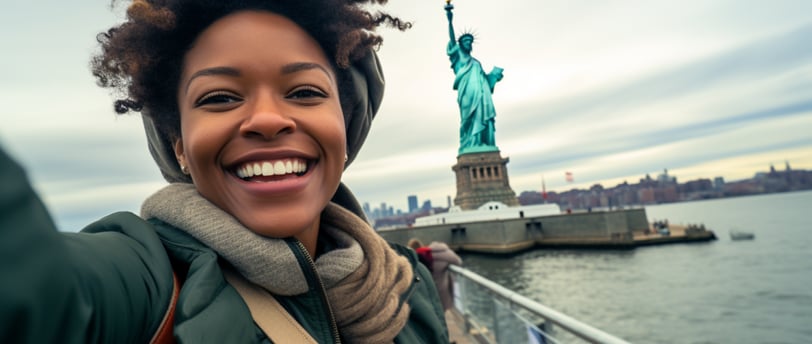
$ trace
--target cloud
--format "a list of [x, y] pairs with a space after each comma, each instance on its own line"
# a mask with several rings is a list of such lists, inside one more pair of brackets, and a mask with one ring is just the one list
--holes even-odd
[[52, 214], [59, 229], [65, 231], [77, 231], [92, 222], [114, 212], [127, 211], [139, 214], [141, 202], [158, 189], [167, 184], [159, 182], [121, 182], [91, 186], [87, 185], [74, 186], [70, 190], [64, 189], [60, 192], [40, 192], [44, 202]]
[[[602, 88], [578, 93], [562, 99], [531, 101], [514, 105], [508, 109], [511, 115], [500, 118], [504, 125], [509, 125], [512, 133], [522, 135], [522, 127], [526, 131], [532, 128], [522, 124], [532, 120], [546, 122], [569, 122], [589, 118], [604, 118], [608, 122], [617, 116], [624, 116], [637, 108], [653, 104], [658, 107], [675, 99], [695, 99], [707, 93], [712, 96], [729, 88], [739, 90], [764, 86], [781, 87], [764, 82], [771, 78], [798, 71], [808, 71], [812, 63], [812, 45], [806, 44], [812, 33], [812, 26], [808, 25], [789, 33], [767, 38], [717, 55], [670, 69]], [[765, 99], [737, 99], [737, 102], [754, 103], [763, 108], [758, 102]], [[715, 113], [698, 113], [685, 119], [692, 119], [699, 116], [720, 116]], [[741, 96], [741, 91], [724, 99], [726, 105], [731, 105], [730, 97]], [[760, 87], [757, 92], [772, 94], [773, 90]], [[662, 116], [657, 113], [648, 112], [637, 116]], [[801, 96], [809, 100], [809, 92]]]

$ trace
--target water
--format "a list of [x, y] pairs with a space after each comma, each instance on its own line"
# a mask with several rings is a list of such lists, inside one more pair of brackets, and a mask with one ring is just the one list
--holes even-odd
[[[668, 219], [670, 223], [702, 223], [715, 232], [719, 240], [714, 242], [643, 247], [628, 251], [596, 250], [535, 250], [508, 258], [478, 255], [463, 255], [464, 266], [507, 287], [605, 331], [635, 343], [812, 343], [812, 206], [812, 191], [808, 191], [661, 205], [647, 207], [648, 219]], [[733, 229], [756, 233], [753, 241], [731, 241], [728, 232]]]

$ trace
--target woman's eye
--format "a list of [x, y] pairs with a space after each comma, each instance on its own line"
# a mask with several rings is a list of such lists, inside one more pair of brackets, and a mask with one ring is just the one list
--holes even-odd
[[194, 103], [196, 107], [207, 105], [215, 105], [228, 104], [238, 102], [243, 100], [236, 96], [231, 93], [223, 92], [214, 92], [216, 93], [211, 93], [204, 96]]
[[311, 86], [304, 86], [306, 87], [301, 87], [293, 90], [286, 98], [293, 99], [300, 99], [321, 98], [326, 98], [328, 97], [326, 93], [315, 87]]

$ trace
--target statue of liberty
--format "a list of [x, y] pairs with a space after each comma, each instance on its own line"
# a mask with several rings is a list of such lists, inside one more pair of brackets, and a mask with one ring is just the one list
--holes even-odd
[[459, 154], [478, 152], [497, 151], [494, 134], [495, 130], [494, 124], [496, 113], [491, 95], [497, 82], [503, 78], [502, 68], [496, 67], [489, 73], [485, 73], [479, 61], [471, 56], [472, 45], [475, 37], [470, 33], [465, 33], [456, 38], [452, 22], [453, 15], [450, 0], [446, 0], [445, 9], [449, 24], [449, 32], [450, 40], [447, 47], [447, 51], [455, 77], [453, 88], [458, 91], [457, 101], [459, 105], [461, 118]]

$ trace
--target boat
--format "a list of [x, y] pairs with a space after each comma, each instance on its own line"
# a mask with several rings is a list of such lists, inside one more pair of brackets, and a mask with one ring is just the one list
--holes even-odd
[[738, 240], [753, 240], [754, 238], [754, 233], [735, 230], [731, 230], [730, 233], [731, 240], [737, 241]]

